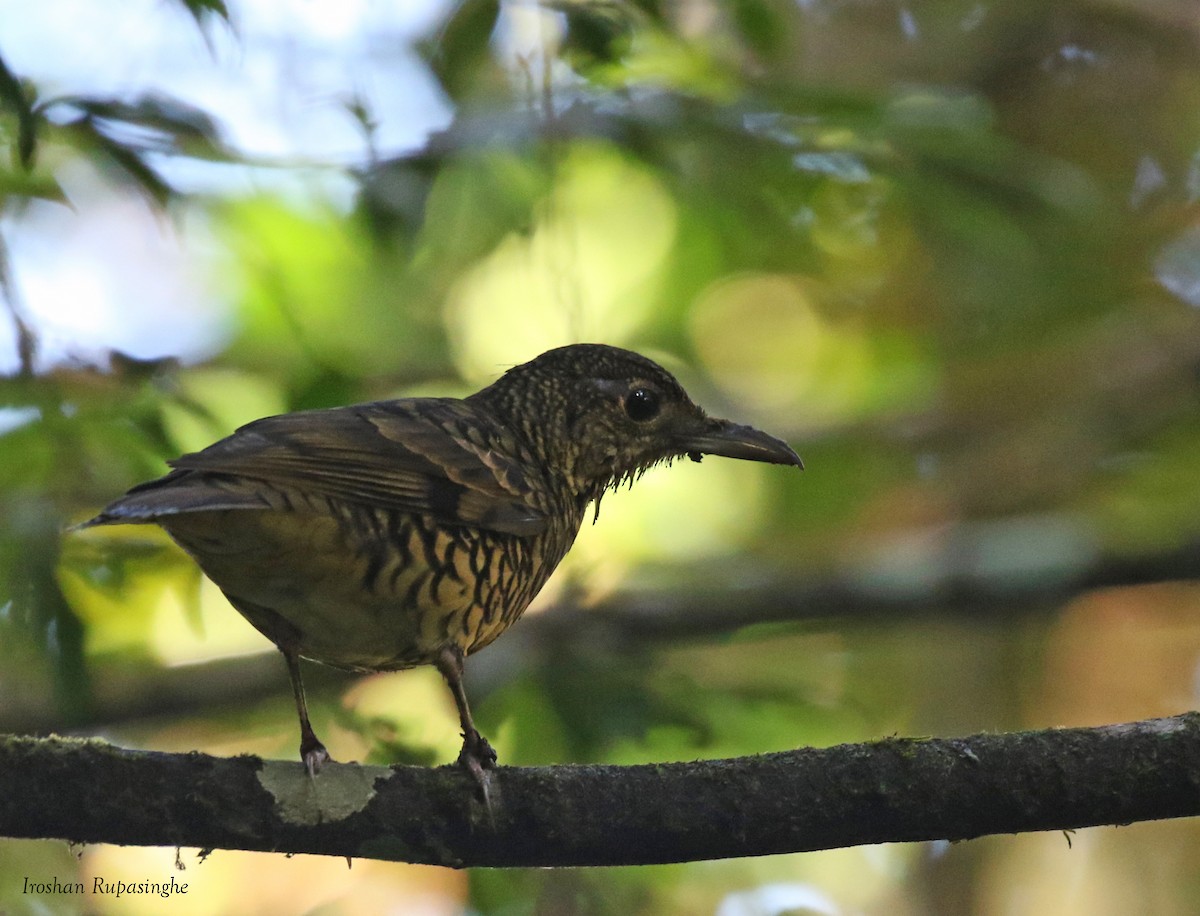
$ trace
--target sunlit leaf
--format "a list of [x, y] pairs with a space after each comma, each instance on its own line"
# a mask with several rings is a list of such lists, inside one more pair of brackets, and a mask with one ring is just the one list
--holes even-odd
[[67, 197], [58, 180], [51, 175], [33, 171], [19, 171], [0, 168], [0, 198], [17, 197], [33, 198], [60, 203], [67, 203]]

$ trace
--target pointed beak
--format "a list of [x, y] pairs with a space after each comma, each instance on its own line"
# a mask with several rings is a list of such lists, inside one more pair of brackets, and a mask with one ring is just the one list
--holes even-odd
[[700, 431], [680, 436], [679, 448], [695, 461], [704, 454], [768, 463], [797, 466], [803, 470], [803, 462], [793, 449], [781, 440], [750, 426], [740, 425], [722, 419], [707, 419]]

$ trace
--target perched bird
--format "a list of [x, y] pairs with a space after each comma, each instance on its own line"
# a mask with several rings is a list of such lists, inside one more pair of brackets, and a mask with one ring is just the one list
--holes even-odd
[[445, 678], [457, 704], [464, 741], [459, 760], [480, 779], [496, 757], [473, 723], [462, 682], [463, 658], [488, 645], [518, 619], [572, 545], [590, 503], [659, 462], [707, 454], [802, 467], [801, 459], [783, 442], [753, 428], [706, 416], [668, 371], [636, 353], [604, 345], [578, 344], [548, 351], [467, 398], [408, 398], [280, 415], [254, 421], [203, 450], [174, 460], [170, 474], [133, 488], [84, 525], [156, 522], [190, 555], [246, 619], [281, 650], [287, 663], [300, 722], [300, 755], [311, 775], [330, 757], [309, 722], [298, 660], [302, 657], [353, 672], [388, 671], [433, 663]]

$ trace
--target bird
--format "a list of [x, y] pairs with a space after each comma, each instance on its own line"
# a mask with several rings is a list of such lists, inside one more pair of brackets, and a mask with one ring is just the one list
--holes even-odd
[[463, 741], [458, 759], [486, 789], [485, 771], [496, 765], [496, 753], [474, 725], [463, 683], [464, 659], [490, 644], [517, 621], [571, 547], [592, 503], [597, 516], [602, 495], [659, 464], [711, 455], [804, 468], [801, 459], [785, 442], [752, 427], [707, 416], [666, 369], [636, 352], [602, 344], [574, 344], [552, 349], [503, 373], [495, 382], [464, 398], [416, 397], [293, 412], [255, 420], [202, 450], [169, 461], [169, 474], [134, 487], [79, 527], [120, 524], [158, 524], [192, 558], [248, 622], [279, 649], [286, 661], [300, 727], [300, 757], [311, 779], [331, 757], [310, 723], [299, 663], [302, 658], [352, 672], [382, 672], [433, 664], [444, 677], [457, 707]]

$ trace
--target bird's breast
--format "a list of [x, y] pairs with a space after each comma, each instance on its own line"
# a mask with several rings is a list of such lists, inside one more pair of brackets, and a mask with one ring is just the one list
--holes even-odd
[[[455, 646], [467, 654], [486, 646], [519, 618], [568, 550], [579, 527], [579, 519], [560, 514], [542, 534], [526, 537], [439, 523], [426, 515], [334, 502], [292, 501], [289, 511], [227, 511], [184, 514], [161, 522], [235, 605], [241, 603], [271, 609], [295, 631], [300, 654], [323, 663], [355, 670], [392, 670], [431, 662], [444, 647]], [[249, 614], [251, 622], [272, 639], [278, 638]]]

